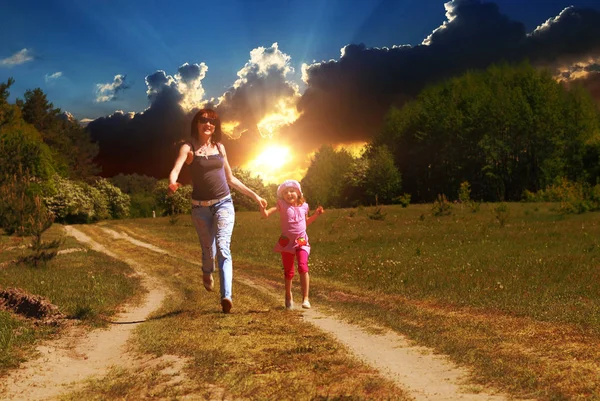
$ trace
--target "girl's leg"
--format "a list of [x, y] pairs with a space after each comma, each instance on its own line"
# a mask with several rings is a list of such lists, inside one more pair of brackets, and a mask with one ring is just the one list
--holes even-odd
[[310, 281], [308, 272], [304, 272], [306, 273], [300, 273], [301, 291], [302, 289], [303, 302], [309, 299], [309, 281]]
[[309, 286], [310, 282], [308, 270], [308, 253], [304, 250], [297, 250], [296, 254], [298, 261], [298, 269], [300, 277], [301, 289], [303, 298], [303, 302], [302, 304], [303, 308], [310, 308], [309, 295]]
[[292, 279], [287, 279], [286, 277], [285, 282], [285, 305], [287, 309], [293, 309], [294, 304], [293, 303], [293, 298], [291, 288], [292, 290]]
[[292, 281], [294, 274], [294, 261], [295, 255], [292, 253], [282, 252], [282, 263], [284, 268], [285, 288], [285, 302], [286, 308], [291, 309], [293, 308], [292, 285]]
[[230, 246], [235, 219], [235, 214], [233, 204], [231, 199], [227, 199], [210, 207], [214, 214], [216, 231], [215, 236], [217, 255], [216, 254], [219, 267], [220, 285], [221, 300], [227, 299], [229, 301], [227, 305], [223, 305], [224, 311], [227, 309], [227, 313], [231, 307], [232, 293], [232, 278], [233, 274], [232, 261]]

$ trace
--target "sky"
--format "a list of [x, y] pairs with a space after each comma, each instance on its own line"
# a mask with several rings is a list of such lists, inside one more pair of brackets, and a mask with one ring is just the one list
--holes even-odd
[[98, 160], [106, 177], [121, 173], [136, 173], [166, 178], [174, 161], [178, 141], [189, 137], [191, 116], [199, 107], [214, 107], [222, 119], [230, 165], [244, 168], [273, 184], [288, 178], [301, 179], [315, 150], [325, 144], [356, 151], [380, 129], [386, 110], [414, 98], [426, 85], [504, 60], [515, 62], [526, 59], [536, 66], [552, 69], [558, 80], [581, 82], [600, 100], [600, 0], [456, 0], [450, 1], [422, 0], [221, 0], [213, 2], [177, 1], [48, 0], [44, 1], [20, 0], [3, 3], [0, 30], [0, 82], [14, 77], [10, 100], [23, 97], [27, 89], [41, 88], [53, 104], [86, 125], [100, 148]]

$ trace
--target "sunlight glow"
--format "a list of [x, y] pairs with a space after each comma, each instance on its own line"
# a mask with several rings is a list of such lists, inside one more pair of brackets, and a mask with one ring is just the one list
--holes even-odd
[[239, 139], [243, 133], [239, 128], [240, 123], [236, 121], [222, 121], [221, 124], [221, 129], [224, 135], [225, 134], [228, 138], [233, 139]]
[[261, 137], [266, 138], [271, 138], [278, 133], [281, 128], [294, 122], [299, 116], [295, 106], [291, 104], [285, 99], [280, 99], [276, 106], [276, 111], [264, 117], [257, 125]]
[[336, 145], [335, 148], [336, 151], [340, 151], [342, 149], [347, 150], [345, 151], [349, 152], [352, 157], [357, 158], [361, 157], [364, 151], [367, 144], [367, 142], [354, 142], [350, 143], [344, 143]]
[[278, 183], [280, 179], [283, 175], [288, 174], [288, 168], [284, 171], [283, 166], [290, 165], [293, 158], [290, 148], [286, 146], [269, 144], [252, 160], [242, 167], [248, 170], [254, 174], [260, 176], [265, 183]]

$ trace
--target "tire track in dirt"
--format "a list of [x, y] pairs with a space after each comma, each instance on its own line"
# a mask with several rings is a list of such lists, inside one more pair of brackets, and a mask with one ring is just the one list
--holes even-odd
[[[301, 310], [304, 320], [332, 335], [343, 344], [357, 357], [379, 371], [409, 393], [416, 401], [450, 401], [454, 400], [475, 401], [504, 401], [508, 398], [501, 395], [482, 392], [468, 392], [469, 386], [464, 384], [468, 375], [467, 371], [456, 366], [446, 356], [436, 355], [428, 348], [411, 345], [406, 338], [394, 332], [389, 331], [381, 335], [373, 334], [328, 315], [323, 314], [314, 308], [307, 310]], [[235, 280], [258, 290], [273, 297], [278, 297], [271, 290], [246, 277], [236, 274]], [[167, 252], [150, 244], [144, 243], [127, 235], [121, 236], [112, 230], [103, 229], [108, 233], [116, 237], [124, 238], [139, 246], [143, 246], [157, 252]]]
[[[82, 328], [72, 328], [61, 339], [48, 342], [37, 348], [41, 356], [22, 365], [22, 367], [10, 373], [0, 386], [3, 400], [50, 400], [63, 393], [77, 389], [81, 382], [92, 377], [105, 375], [111, 366], [136, 367], [136, 362], [133, 356], [127, 353], [126, 344], [134, 328], [148, 317], [151, 313], [159, 308], [167, 294], [156, 280], [141, 271], [135, 261], [127, 259], [125, 261], [133, 267], [142, 280], [142, 285], [149, 291], [142, 305], [128, 308], [113, 319], [113, 323], [108, 330], [96, 330], [85, 335]], [[118, 259], [122, 259], [80, 231], [70, 226], [65, 226], [66, 233], [93, 249]]]

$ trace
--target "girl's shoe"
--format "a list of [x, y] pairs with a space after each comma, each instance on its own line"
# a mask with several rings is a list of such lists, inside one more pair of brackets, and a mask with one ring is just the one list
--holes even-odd
[[311, 305], [308, 299], [307, 299], [305, 300], [304, 300], [302, 304], [302, 308], [306, 309], [310, 309], [311, 307]]
[[286, 298], [285, 303], [286, 309], [289, 310], [293, 310], [294, 308], [294, 303], [292, 298]]

